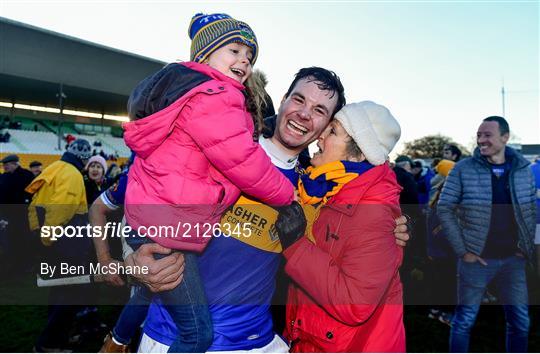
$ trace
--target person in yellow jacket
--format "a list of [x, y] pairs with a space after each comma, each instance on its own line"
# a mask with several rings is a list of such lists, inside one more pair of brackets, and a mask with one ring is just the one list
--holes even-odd
[[[75, 141], [68, 147], [68, 151], [62, 156], [61, 160], [55, 162], [49, 166], [26, 188], [26, 192], [33, 195], [28, 214], [30, 230], [35, 231], [44, 226], [57, 226], [68, 225], [74, 217], [84, 215], [88, 211], [83, 177], [80, 171], [84, 168], [85, 162], [90, 156], [90, 145], [86, 140], [80, 139]], [[42, 238], [43, 245], [50, 246], [53, 241], [49, 238]]]
[[[25, 190], [33, 195], [28, 214], [30, 229], [38, 234], [44, 245], [40, 259], [39, 275], [46, 280], [61, 275], [61, 265], [76, 266], [88, 266], [90, 261], [91, 241], [88, 237], [77, 238], [59, 237], [54, 241], [49, 238], [41, 237], [43, 226], [54, 226], [85, 225], [87, 221], [87, 207], [86, 196], [83, 178], [81, 172], [91, 155], [91, 147], [87, 140], [77, 139], [70, 144], [60, 160], [48, 166]], [[46, 326], [40, 335], [34, 348], [34, 352], [58, 352], [67, 348], [68, 342], [68, 333], [76, 314], [89, 299], [86, 295], [90, 293], [87, 285], [77, 285], [73, 286], [62, 286], [51, 288], [49, 294], [48, 322]], [[46, 264], [47, 271], [43, 272]]]

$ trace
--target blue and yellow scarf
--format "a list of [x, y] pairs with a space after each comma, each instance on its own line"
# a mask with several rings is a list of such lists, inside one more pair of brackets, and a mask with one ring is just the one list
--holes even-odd
[[336, 161], [317, 167], [308, 167], [305, 174], [300, 177], [298, 189], [300, 199], [302, 204], [326, 204], [328, 200], [339, 192], [344, 185], [375, 166], [366, 161], [359, 162], [343, 161]]
[[366, 161], [359, 162], [343, 161], [336, 161], [317, 167], [308, 167], [305, 174], [300, 177], [298, 188], [300, 202], [303, 206], [307, 222], [306, 232], [306, 236], [311, 242], [315, 244], [315, 238], [313, 232], [313, 226], [319, 215], [321, 206], [325, 205], [331, 197], [337, 194], [345, 184], [356, 178], [373, 167], [375, 167]]

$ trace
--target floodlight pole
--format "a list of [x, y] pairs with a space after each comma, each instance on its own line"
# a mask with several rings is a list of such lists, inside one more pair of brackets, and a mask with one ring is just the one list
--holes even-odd
[[63, 93], [63, 84], [61, 83], [60, 82], [59, 93], [55, 95], [59, 98], [60, 119], [58, 123], [57, 136], [58, 134], [58, 150], [62, 151], [61, 150], [61, 145], [63, 136], [62, 135], [62, 125], [64, 120], [63, 111], [64, 103], [64, 99], [68, 97]]
[[502, 117], [506, 118], [505, 111], [505, 94], [504, 81], [503, 79], [501, 91], [502, 101]]

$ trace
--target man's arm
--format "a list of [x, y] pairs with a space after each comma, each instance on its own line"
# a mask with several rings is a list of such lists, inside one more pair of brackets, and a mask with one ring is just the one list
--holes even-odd
[[537, 199], [540, 199], [540, 189], [537, 189], [536, 184], [536, 177], [530, 169], [528, 172], [531, 179], [530, 188], [530, 193], [529, 191], [531, 202], [531, 207], [532, 211], [531, 220], [526, 220], [532, 227], [532, 232], [531, 239], [534, 241], [536, 230], [537, 225], [536, 224], [537, 216], [540, 212], [537, 208]]
[[[99, 226], [103, 232], [107, 221], [106, 215], [112, 210], [104, 203], [101, 196], [95, 200], [89, 211], [89, 217], [90, 225], [94, 227]], [[117, 263], [121, 264], [122, 262], [116, 260], [111, 257], [110, 251], [107, 239], [104, 237], [94, 237], [93, 241], [96, 252], [98, 262], [103, 266], [106, 266], [112, 263]], [[114, 286], [122, 286], [125, 284], [121, 277], [117, 274], [108, 274], [104, 276], [104, 281]]]
[[462, 199], [462, 183], [460, 169], [458, 165], [451, 170], [441, 193], [437, 208], [438, 215], [449, 242], [457, 256], [462, 257], [468, 252], [463, 241], [461, 227], [460, 227], [457, 215], [456, 210]]
[[[537, 276], [540, 277], [540, 244], [536, 243], [538, 244], [535, 244], [536, 254], [537, 262], [536, 260]], [[538, 229], [536, 231], [538, 235], [540, 232], [540, 224], [537, 224], [536, 228]]]

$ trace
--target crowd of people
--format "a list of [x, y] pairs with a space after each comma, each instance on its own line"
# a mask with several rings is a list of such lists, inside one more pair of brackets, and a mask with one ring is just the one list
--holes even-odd
[[9, 143], [10, 141], [11, 135], [7, 130], [4, 132], [0, 132], [0, 143]]
[[[130, 273], [131, 296], [104, 342], [101, 352], [126, 352], [137, 344], [140, 352], [252, 351], [257, 352], [406, 352], [404, 304], [430, 305], [427, 315], [451, 325], [450, 352], [466, 352], [479, 307], [490, 283], [496, 284], [496, 294], [505, 311], [507, 326], [506, 350], [526, 352], [530, 327], [525, 266], [535, 264], [535, 243], [540, 244], [538, 207], [540, 179], [539, 161], [532, 165], [508, 145], [509, 125], [503, 117], [491, 116], [479, 122], [476, 150], [466, 159], [458, 147], [449, 143], [429, 162], [399, 155], [391, 164], [389, 156], [401, 136], [401, 125], [386, 106], [370, 101], [346, 103], [344, 87], [335, 72], [319, 67], [302, 68], [296, 74], [275, 113], [261, 77], [251, 73], [259, 52], [258, 41], [250, 26], [225, 14], [195, 15], [190, 22], [191, 62], [170, 64], [141, 82], [134, 90], [128, 102], [130, 121], [123, 126], [125, 143], [134, 152], [126, 169], [114, 178], [107, 178], [110, 168], [103, 156], [93, 154], [87, 140], [72, 138], [60, 160], [41, 170], [41, 165], [33, 164], [36, 172], [23, 169], [14, 154], [3, 159], [4, 173], [0, 178], [2, 249], [13, 256], [32, 248], [37, 261], [58, 264], [62, 262], [87, 269], [96, 260], [101, 266], [145, 267], [150, 271]], [[53, 286], [49, 293], [48, 322], [34, 345], [37, 352], [66, 350], [69, 330], [77, 313], [96, 313], [94, 285]], [[114, 211], [123, 213], [122, 226], [132, 229], [122, 240], [122, 255], [114, 255], [107, 237], [53, 238], [40, 236], [42, 226], [105, 226]], [[181, 223], [180, 236], [148, 237], [140, 231], [158, 226], [174, 228]], [[126, 278], [117, 273], [101, 274], [106, 285], [127, 288]], [[318, 150], [310, 159], [308, 145], [316, 141]], [[212, 238], [198, 235], [209, 224]], [[17, 247], [5, 242], [17, 240]]]
[[0, 119], [0, 130], [7, 129], [21, 129], [22, 127], [22, 123], [19, 121], [12, 121], [9, 116], [4, 116], [4, 117]]
[[[92, 144], [93, 148], [92, 153], [93, 156], [98, 155], [105, 159], [107, 161], [114, 161], [114, 162], [118, 161], [119, 156], [118, 151], [114, 151], [114, 153], [109, 153], [111, 154], [106, 153], [102, 148], [103, 144], [101, 140], [99, 139], [95, 139]], [[78, 138], [71, 133], [64, 135], [64, 139], [66, 143], [65, 148], [67, 151], [68, 146], [74, 141]], [[98, 150], [99, 147], [99, 152]]]

